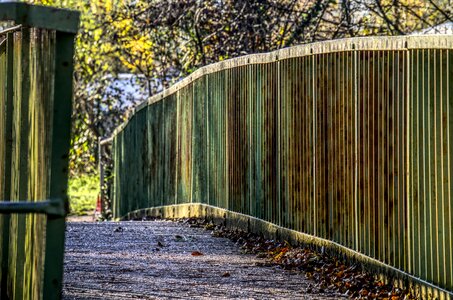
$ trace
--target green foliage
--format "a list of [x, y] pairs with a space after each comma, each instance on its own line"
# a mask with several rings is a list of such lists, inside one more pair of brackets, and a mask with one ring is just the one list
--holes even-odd
[[82, 11], [81, 26], [76, 45], [75, 70], [75, 92], [72, 147], [70, 158], [70, 169], [72, 174], [95, 174], [97, 162], [98, 140], [110, 136], [114, 128], [124, 120], [125, 107], [120, 102], [120, 97], [108, 89], [118, 73], [132, 73], [143, 77], [143, 90], [148, 95], [152, 95], [182, 78], [203, 65], [251, 53], [265, 52], [298, 44], [322, 40], [355, 36], [404, 34], [453, 20], [453, 9], [447, 0], [315, 0], [311, 1], [299, 0], [128, 0], [121, 1], [114, 0], [27, 0], [31, 2], [74, 9]]
[[70, 215], [83, 215], [92, 214], [96, 207], [96, 203], [100, 188], [99, 180], [98, 176], [92, 175], [80, 175], [82, 176], [72, 177], [69, 180], [69, 188], [68, 192], [70, 200]]

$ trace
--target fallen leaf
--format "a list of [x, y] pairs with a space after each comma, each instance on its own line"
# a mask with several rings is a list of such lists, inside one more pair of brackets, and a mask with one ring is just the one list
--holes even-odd
[[190, 254], [193, 256], [201, 256], [204, 254], [198, 251], [195, 251]]
[[230, 277], [231, 276], [229, 272], [224, 272], [222, 275], [222, 277]]
[[122, 232], [125, 230], [121, 227], [116, 227], [118, 228], [115, 228], [114, 232]]
[[175, 240], [178, 242], [183, 241], [186, 239], [184, 237], [179, 235], [175, 235]]
[[208, 230], [210, 230], [215, 229], [215, 225], [210, 223], [210, 224], [205, 225], [205, 229]]

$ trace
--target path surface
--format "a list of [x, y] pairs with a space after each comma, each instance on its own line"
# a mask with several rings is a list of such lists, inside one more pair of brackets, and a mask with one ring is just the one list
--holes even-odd
[[[64, 299], [226, 299], [337, 299], [338, 297], [320, 294], [312, 287], [314, 283], [305, 279], [302, 274], [273, 267], [260, 266], [264, 261], [253, 256], [241, 254], [238, 246], [228, 239], [211, 237], [210, 232], [200, 228], [190, 228], [186, 225], [167, 221], [154, 221], [150, 222], [93, 223], [68, 222], [65, 264]], [[195, 250], [204, 255], [193, 256]]]

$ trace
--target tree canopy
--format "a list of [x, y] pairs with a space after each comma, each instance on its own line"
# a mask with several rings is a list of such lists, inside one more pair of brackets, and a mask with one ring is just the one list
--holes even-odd
[[[114, 128], [122, 121], [126, 106], [119, 90], [112, 88], [112, 84], [119, 73], [130, 73], [138, 75], [130, 80], [137, 80], [146, 95], [154, 94], [204, 65], [246, 54], [264, 52], [299, 44], [322, 40], [365, 35], [402, 35], [453, 20], [453, 8], [448, 5], [448, 0], [229, 0], [120, 0], [31, 0], [31, 2], [80, 10], [82, 14], [81, 27], [76, 43], [75, 90], [71, 167], [73, 174], [96, 172], [97, 144], [99, 138], [109, 136]], [[133, 103], [135, 99], [128, 99], [128, 104]]]

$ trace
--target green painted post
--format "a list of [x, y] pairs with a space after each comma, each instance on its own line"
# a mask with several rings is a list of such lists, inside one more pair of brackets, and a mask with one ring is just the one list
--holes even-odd
[[[38, 298], [49, 299], [61, 299], [65, 223], [64, 216], [67, 211], [67, 176], [70, 129], [72, 87], [73, 55], [74, 36], [78, 29], [79, 13], [67, 10], [63, 10], [17, 2], [0, 3], [0, 20], [12, 21], [19, 25], [8, 30], [7, 40], [8, 44], [8, 69], [7, 96], [8, 94], [6, 137], [8, 144], [15, 137], [14, 145], [5, 145], [10, 151], [6, 157], [7, 174], [5, 175], [7, 198], [14, 201], [10, 203], [0, 203], [0, 212], [6, 216], [1, 219], [7, 225], [3, 234], [1, 271], [2, 275], [0, 299], [27, 299], [31, 297], [31, 291], [36, 287], [41, 287], [41, 279], [29, 275], [29, 268], [33, 268], [33, 258], [25, 246], [30, 239], [29, 226], [24, 223], [34, 217], [24, 215], [24, 213], [44, 213], [48, 215], [47, 220], [44, 263], [43, 294]], [[55, 77], [53, 97], [55, 104], [53, 114], [52, 140], [50, 176], [50, 201], [35, 202], [27, 199], [35, 196], [29, 190], [34, 174], [30, 173], [33, 166], [29, 156], [34, 146], [30, 132], [33, 121], [35, 100], [32, 93], [34, 86], [31, 80], [40, 80], [33, 77], [37, 66], [30, 63], [30, 59], [37, 59], [41, 49], [31, 48], [36, 45], [30, 42], [30, 38], [40, 44], [41, 39], [30, 35], [31, 29], [48, 30], [50, 35], [56, 31], [57, 44], [55, 53], [49, 54], [56, 58], [56, 68], [48, 74]], [[12, 31], [22, 30], [21, 36], [13, 36]], [[11, 221], [7, 220], [12, 212]], [[32, 62], [40, 64], [40, 60]], [[63, 213], [61, 207], [65, 207]]]
[[[53, 133], [51, 159], [50, 198], [54, 198], [61, 199], [64, 203], [67, 212], [68, 209], [67, 189], [68, 173], [68, 156], [70, 144], [71, 117], [72, 105], [72, 82], [73, 66], [74, 44], [74, 34], [61, 32], [56, 33], [55, 73], [53, 119]], [[44, 278], [44, 288], [43, 299], [49, 300], [61, 298], [63, 271], [64, 243], [65, 229], [65, 217], [59, 216], [48, 216], [47, 225]]]

